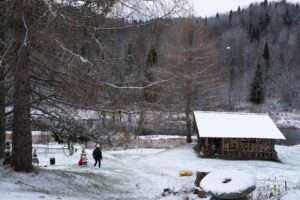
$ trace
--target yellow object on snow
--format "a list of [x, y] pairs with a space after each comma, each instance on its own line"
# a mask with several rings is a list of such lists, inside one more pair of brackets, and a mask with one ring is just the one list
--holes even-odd
[[180, 171], [179, 174], [181, 176], [192, 176], [193, 173], [190, 171]]

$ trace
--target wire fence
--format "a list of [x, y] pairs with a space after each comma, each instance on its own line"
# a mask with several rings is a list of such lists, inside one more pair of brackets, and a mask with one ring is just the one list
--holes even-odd
[[257, 182], [257, 186], [258, 186], [254, 192], [250, 194], [250, 199], [255, 200], [264, 200], [273, 198], [274, 199], [279, 199], [280, 196], [289, 190], [296, 189], [300, 189], [300, 177], [298, 181], [282, 180], [276, 178], [276, 177], [274, 178], [258, 179]]

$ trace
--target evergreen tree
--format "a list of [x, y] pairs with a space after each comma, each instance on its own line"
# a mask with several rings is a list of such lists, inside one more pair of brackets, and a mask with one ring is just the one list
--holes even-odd
[[257, 40], [261, 39], [260, 38], [260, 31], [259, 27], [255, 27], [254, 35], [253, 38]]
[[[148, 53], [146, 63], [145, 76], [146, 80], [145, 81], [145, 85], [150, 83], [154, 81], [154, 77], [153, 73], [151, 69], [152, 68], [156, 65], [158, 61], [157, 57], [157, 53], [155, 48], [156, 47], [152, 46]], [[146, 101], [150, 103], [154, 103], [155, 102], [157, 97], [156, 98], [157, 87], [154, 87], [153, 85], [153, 87], [145, 89], [144, 92], [144, 97]]]
[[219, 19], [219, 13], [217, 11], [216, 18], [217, 19]]
[[255, 26], [251, 23], [250, 22], [248, 29], [248, 33], [250, 40], [251, 43], [255, 41], [253, 40], [259, 40], [260, 36], [260, 32], [258, 27]]
[[233, 24], [232, 23], [233, 12], [234, 11], [230, 10], [229, 17], [229, 25]]
[[264, 101], [264, 92], [263, 79], [261, 70], [260, 65], [259, 63], [257, 66], [257, 67], [251, 86], [250, 91], [250, 95], [249, 99], [251, 103], [256, 104], [262, 104]]
[[268, 43], [265, 43], [263, 54], [264, 62], [265, 60], [265, 66], [267, 70], [270, 66], [270, 54], [268, 46]]
[[241, 9], [240, 6], [238, 6], [237, 12], [240, 16], [241, 13]]
[[157, 53], [154, 47], [155, 46], [152, 46], [147, 55], [146, 65], [145, 74], [146, 80], [149, 84], [150, 83], [154, 81], [153, 73], [151, 72], [151, 68], [157, 64]]
[[251, 22], [248, 27], [248, 36], [250, 39], [252, 43], [252, 38], [254, 26]]
[[155, 46], [152, 46], [147, 56], [146, 65], [150, 67], [152, 67], [152, 66], [157, 64], [157, 53], [155, 48], [153, 47]]
[[268, 0], [264, 0], [263, 5], [265, 8], [268, 6]]
[[269, 17], [268, 13], [261, 13], [259, 18], [259, 22], [260, 30], [262, 31], [266, 31], [267, 29], [267, 27], [271, 20], [270, 15]]
[[243, 27], [247, 27], [247, 25], [243, 16], [244, 15], [240, 15], [240, 23], [242, 26]]
[[287, 26], [291, 25], [293, 21], [291, 15], [289, 14], [289, 10], [286, 8], [284, 15], [282, 16], [284, 25], [288, 25]]

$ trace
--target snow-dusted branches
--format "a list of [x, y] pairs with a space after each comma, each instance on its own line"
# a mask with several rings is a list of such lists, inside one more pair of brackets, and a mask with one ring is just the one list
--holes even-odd
[[23, 48], [27, 46], [28, 44], [28, 30], [29, 32], [28, 27], [26, 23], [24, 15], [22, 17], [23, 24], [25, 29], [25, 33], [23, 41], [19, 50], [18, 51], [19, 56]]

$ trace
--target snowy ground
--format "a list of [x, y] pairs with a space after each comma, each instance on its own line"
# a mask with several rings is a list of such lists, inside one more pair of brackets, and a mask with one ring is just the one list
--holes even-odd
[[[79, 199], [99, 199], [103, 200], [110, 199], [128, 199], [132, 200], [139, 199], [158, 199], [164, 188], [168, 187], [180, 191], [183, 187], [192, 188], [195, 179], [194, 175], [190, 177], [178, 177], [179, 170], [202, 171], [233, 170], [238, 170], [254, 174], [258, 181], [258, 186], [265, 184], [265, 180], [270, 179], [280, 181], [288, 181], [288, 183], [300, 183], [300, 145], [287, 147], [288, 146], [276, 146], [279, 157], [282, 163], [262, 161], [230, 161], [215, 159], [206, 159], [198, 158], [192, 148], [192, 145], [185, 145], [172, 149], [166, 150], [160, 149], [138, 149], [119, 151], [107, 151], [103, 152], [104, 158], [101, 168], [93, 168], [92, 154], [92, 150], [88, 149], [89, 166], [84, 168], [77, 166], [80, 152], [79, 151], [70, 157], [65, 156], [61, 148], [56, 145], [49, 145], [49, 151], [47, 154], [43, 145], [37, 145], [38, 153], [42, 167], [37, 174], [26, 174], [16, 173], [2, 167], [0, 167], [0, 188], [1, 200], [22, 199], [22, 200], [33, 199], [64, 199], [68, 200]], [[49, 166], [49, 157], [56, 157], [56, 166]], [[173, 196], [165, 199], [175, 199]]]

